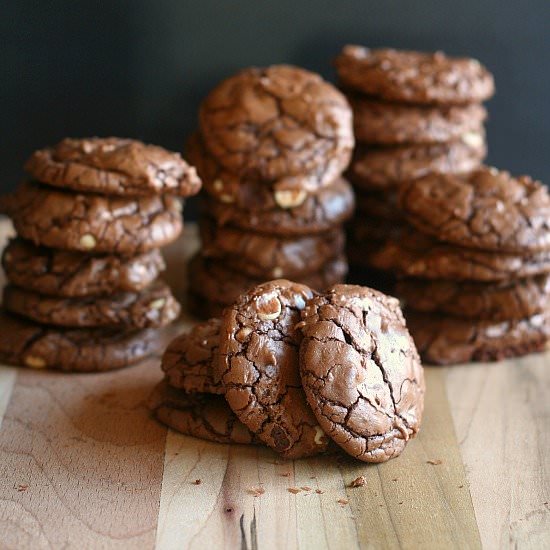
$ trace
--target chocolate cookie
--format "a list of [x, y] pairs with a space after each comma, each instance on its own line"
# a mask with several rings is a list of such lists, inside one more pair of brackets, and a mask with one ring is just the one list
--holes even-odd
[[406, 276], [430, 279], [446, 279], [458, 281], [478, 281], [482, 282], [501, 281], [532, 276], [550, 272], [550, 250], [526, 255], [501, 253], [465, 248], [442, 243], [412, 230], [402, 231], [398, 238], [393, 237], [387, 240], [382, 249], [371, 257], [372, 265], [378, 269], [394, 271]]
[[[213, 260], [206, 260], [198, 254], [190, 261], [188, 270], [190, 298], [190, 307], [194, 314], [202, 319], [212, 317], [219, 316], [224, 308], [234, 303], [240, 295], [264, 281], [248, 277], [242, 273], [228, 269], [224, 262]], [[321, 270], [315, 273], [311, 273], [299, 278], [299, 282], [314, 289], [321, 290], [339, 282], [344, 282], [347, 272], [347, 262], [343, 256], [333, 260], [325, 265]]]
[[396, 287], [396, 293], [406, 304], [408, 308], [423, 312], [437, 312], [463, 318], [493, 321], [502, 321], [527, 318], [539, 313], [550, 311], [550, 275], [546, 274], [530, 278], [492, 283], [461, 282], [451, 281], [431, 281], [410, 278], [399, 281]]
[[431, 175], [403, 185], [400, 192], [400, 205], [408, 221], [423, 232], [435, 236], [440, 240], [465, 247], [514, 253], [527, 253], [550, 249], [550, 194], [545, 186], [527, 176], [512, 178], [509, 173], [484, 166], [468, 175]]
[[372, 49], [348, 44], [337, 58], [335, 64], [339, 79], [343, 86], [390, 101], [424, 104], [461, 104], [485, 101], [494, 94], [494, 83], [492, 75], [475, 59], [448, 57], [441, 52], [429, 53], [389, 49]]
[[347, 173], [350, 181], [360, 189], [367, 190], [385, 190], [389, 188], [399, 186], [402, 182], [422, 177], [434, 173], [467, 173], [477, 168], [486, 156], [486, 147], [483, 134], [466, 134], [456, 141], [447, 143], [398, 146], [382, 148], [357, 148], [354, 154], [354, 159]]
[[266, 234], [255, 233], [227, 226], [221, 226], [204, 219], [200, 226], [200, 233], [203, 246], [202, 252], [205, 257], [223, 261], [228, 267], [253, 277], [265, 280], [284, 277], [293, 278], [320, 270], [329, 261], [342, 254], [345, 241], [343, 229], [339, 228], [313, 235], [307, 235], [290, 238], [283, 238]]
[[157, 329], [126, 332], [119, 329], [68, 329], [47, 327], [0, 312], [0, 361], [6, 364], [40, 369], [44, 368], [77, 372], [97, 372], [118, 369], [138, 362], [143, 359], [159, 352], [163, 349], [164, 343]]
[[3, 307], [7, 310], [39, 323], [69, 327], [112, 327], [145, 328], [166, 326], [178, 317], [181, 307], [172, 295], [169, 286], [158, 280], [140, 293], [123, 293], [102, 297], [62, 298], [42, 295], [10, 285], [4, 287]]
[[[301, 235], [322, 232], [342, 223], [351, 217], [354, 207], [354, 196], [352, 186], [345, 180], [340, 178], [330, 185], [315, 193], [290, 196], [292, 207], [284, 208], [273, 200], [273, 196], [269, 192], [262, 209], [247, 208], [234, 205], [228, 205], [208, 197], [203, 197], [203, 215], [215, 218], [218, 224], [223, 225], [229, 224], [242, 229], [268, 233], [281, 236]], [[279, 198], [279, 203], [284, 205], [284, 199]], [[266, 208], [270, 203], [272, 208]]]
[[456, 140], [466, 134], [483, 134], [483, 123], [487, 116], [487, 111], [483, 106], [474, 103], [462, 106], [452, 105], [428, 106], [403, 104], [380, 101], [363, 96], [352, 95], [349, 99], [354, 113], [354, 130], [357, 141], [370, 144], [393, 145], [409, 143], [442, 143]]
[[138, 292], [153, 282], [166, 266], [160, 252], [156, 249], [131, 257], [125, 257], [110, 255], [93, 255], [82, 253], [57, 250], [43, 247], [38, 247], [22, 239], [14, 239], [5, 247], [2, 259], [2, 265], [9, 281], [22, 288], [43, 294], [61, 297], [77, 297], [103, 295], [121, 292]]
[[423, 409], [425, 388], [423, 370], [413, 341], [409, 334], [397, 300], [369, 288], [352, 285], [335, 285], [324, 294], [310, 299], [302, 313], [303, 339], [300, 348], [300, 363], [302, 383], [309, 403], [324, 431], [349, 454], [360, 460], [368, 462], [383, 462], [400, 454], [410, 438], [419, 431]]
[[251, 68], [244, 70], [220, 83], [201, 104], [199, 115], [200, 127], [205, 146], [225, 169], [243, 178], [272, 181], [291, 176], [300, 176], [311, 172], [318, 174], [317, 181], [325, 180], [323, 173], [332, 174], [330, 181], [347, 167], [354, 142], [351, 110], [344, 96], [335, 88], [317, 75], [299, 68], [285, 65], [279, 65], [266, 68]]
[[81, 139], [65, 139], [54, 146], [36, 151], [25, 164], [25, 170], [37, 180], [50, 185], [79, 191], [128, 196], [167, 193], [183, 196], [195, 195], [200, 190], [201, 182], [194, 168], [188, 165], [181, 157], [179, 153], [170, 152], [158, 146], [148, 145], [135, 140], [111, 137], [107, 138], [94, 137]]
[[222, 396], [206, 394], [187, 394], [169, 386], [166, 380], [157, 385], [149, 399], [148, 405], [157, 419], [169, 427], [181, 433], [201, 439], [218, 443], [228, 443], [249, 444], [257, 442], [254, 436], [238, 419], [228, 406]]
[[298, 358], [301, 335], [296, 326], [300, 320], [300, 312], [314, 293], [308, 287], [284, 280], [277, 280], [258, 286], [239, 298], [236, 304], [224, 311], [220, 332], [220, 357], [218, 375], [225, 389], [226, 400], [242, 422], [265, 443], [287, 458], [298, 458], [323, 452], [328, 447], [328, 440], [308, 406], [300, 381]]
[[56, 248], [99, 253], [105, 252], [127, 255], [133, 255], [166, 245], [178, 237], [182, 229], [181, 202], [172, 196], [150, 196], [138, 198], [108, 197], [95, 194], [78, 194], [50, 189], [34, 183], [25, 182], [11, 195], [4, 196], [0, 202], [0, 211], [8, 214], [12, 219], [17, 232], [21, 237], [31, 240], [35, 244]]
[[202, 393], [223, 394], [224, 391], [219, 381], [215, 381], [213, 373], [214, 364], [218, 359], [220, 320], [213, 317], [206, 322], [195, 325], [190, 331], [180, 335], [171, 342], [164, 353], [161, 365], [169, 384], [188, 393]]
[[424, 361], [436, 364], [445, 365], [478, 361], [497, 361], [549, 349], [550, 329], [550, 316], [547, 311], [522, 320], [498, 321], [476, 321], [406, 311], [407, 323]]

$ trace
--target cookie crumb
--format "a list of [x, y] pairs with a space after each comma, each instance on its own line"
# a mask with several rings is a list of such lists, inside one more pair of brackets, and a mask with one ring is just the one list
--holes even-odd
[[291, 473], [290, 475], [290, 472], [287, 472], [279, 474], [281, 477], [290, 477]]
[[351, 482], [349, 486], [352, 488], [362, 487], [366, 485], [366, 478], [363, 476], [359, 476]]
[[316, 479], [316, 476], [310, 476], [309, 479]]
[[265, 489], [261, 487], [255, 487], [250, 489], [249, 490], [248, 488], [247, 493], [255, 497], [258, 497], [264, 494], [265, 493]]
[[300, 488], [304, 491], [311, 491], [312, 489], [312, 488], [307, 486], [303, 486]]
[[338, 499], [337, 502], [343, 506], [348, 504], [349, 502], [349, 500], [348, 499], [340, 498], [342, 499]]
[[192, 483], [195, 485], [199, 485], [203, 482], [202, 481], [201, 479], [197, 479]]
[[18, 492], [25, 492], [29, 487], [29, 485], [27, 484], [18, 484], [16, 488]]
[[426, 461], [428, 462], [426, 463], [433, 465], [438, 465], [442, 464], [442, 460], [440, 459], [431, 459]]
[[292, 487], [287, 489], [288, 491], [289, 492], [293, 494], [297, 494], [302, 491], [301, 490], [301, 489], [296, 487]]
[[398, 481], [398, 478], [392, 478], [393, 483], [394, 482]]
[[320, 490], [321, 489], [316, 489], [315, 493], [316, 492], [318, 494], [324, 494], [324, 491]]
[[465, 486], [462, 484], [458, 486], [458, 488], [462, 488]]

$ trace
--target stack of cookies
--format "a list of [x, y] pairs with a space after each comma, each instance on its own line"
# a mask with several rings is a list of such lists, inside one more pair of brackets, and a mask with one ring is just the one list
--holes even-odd
[[175, 339], [166, 350], [162, 362], [165, 379], [155, 390], [150, 400], [151, 409], [160, 421], [185, 434], [217, 442], [265, 444], [286, 458], [299, 458], [327, 452], [335, 443], [351, 456], [366, 462], [383, 462], [399, 455], [420, 427], [425, 391], [423, 370], [413, 341], [408, 332], [397, 300], [369, 288], [350, 285], [336, 285], [319, 295], [306, 286], [286, 280], [274, 280], [250, 289], [225, 310], [221, 318], [213, 318]]
[[405, 304], [408, 324], [419, 350], [425, 361], [438, 364], [460, 363], [475, 360], [496, 360], [546, 349], [550, 340], [550, 196], [546, 187], [526, 176], [512, 178], [509, 173], [486, 167], [481, 167], [468, 175], [458, 176], [433, 174], [405, 184], [401, 188], [399, 202], [402, 212], [411, 226], [396, 239], [390, 239], [372, 258], [377, 268], [393, 271], [403, 278], [397, 282], [396, 292]]
[[[401, 229], [402, 217], [397, 205], [398, 188], [403, 182], [432, 173], [466, 173], [476, 168], [486, 155], [485, 133], [483, 124], [487, 113], [481, 102], [492, 96], [494, 90], [493, 77], [474, 59], [450, 58], [439, 52], [433, 54], [386, 49], [372, 50], [358, 46], [346, 46], [336, 60], [339, 83], [346, 92], [353, 109], [355, 138], [359, 145], [355, 151], [348, 175], [356, 191], [357, 213], [349, 228], [348, 239], [348, 252], [350, 264], [367, 277], [376, 277], [377, 272], [372, 269], [371, 255], [390, 237]], [[383, 273], [375, 279], [380, 283], [392, 281]]]
[[176, 239], [182, 230], [181, 202], [179, 198], [196, 194], [202, 185], [196, 173], [178, 154], [133, 140], [115, 138], [65, 139], [55, 146], [35, 152], [24, 167], [33, 180], [22, 183], [14, 193], [1, 199], [0, 210], [12, 218], [17, 234], [4, 251], [2, 262], [9, 283], [4, 290], [3, 310], [0, 314], [0, 360], [9, 364], [77, 371], [101, 371], [123, 367], [156, 352], [162, 344], [156, 332], [177, 317], [180, 309], [168, 286], [157, 278], [165, 266], [159, 248]]
[[274, 66], [264, 69], [247, 69], [224, 81], [209, 94], [200, 107], [200, 130], [189, 140], [187, 152], [203, 181], [205, 190], [200, 227], [202, 249], [190, 264], [190, 297], [196, 313], [203, 317], [217, 314], [247, 289], [265, 280], [288, 277], [320, 290], [343, 280], [347, 272], [347, 263], [344, 254], [345, 237], [342, 225], [352, 214], [354, 202], [351, 186], [340, 176], [349, 163], [354, 142], [351, 111], [344, 95], [315, 74], [292, 66]]

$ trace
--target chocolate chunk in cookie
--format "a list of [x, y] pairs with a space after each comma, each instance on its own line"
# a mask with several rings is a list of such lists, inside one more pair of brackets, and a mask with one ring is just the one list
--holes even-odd
[[436, 144], [409, 145], [381, 148], [357, 148], [354, 154], [354, 159], [347, 173], [350, 181], [360, 189], [368, 191], [373, 190], [386, 190], [390, 188], [399, 186], [402, 182], [425, 176], [434, 173], [467, 173], [477, 168], [486, 156], [486, 147], [483, 134], [468, 134], [453, 142]]
[[182, 229], [181, 203], [177, 198], [170, 196], [149, 196], [137, 198], [110, 197], [94, 194], [79, 194], [51, 189], [34, 183], [25, 182], [11, 195], [4, 196], [0, 202], [0, 212], [6, 212], [12, 219], [17, 233], [35, 244], [55, 248], [98, 253], [133, 255], [166, 245], [178, 237]]
[[548, 311], [520, 320], [498, 321], [477, 321], [406, 311], [407, 322], [423, 360], [429, 363], [444, 365], [462, 363], [473, 361], [497, 361], [549, 349], [550, 331], [550, 316]]
[[224, 390], [219, 381], [215, 381], [213, 371], [215, 363], [220, 359], [218, 355], [220, 320], [213, 317], [206, 322], [197, 324], [189, 331], [179, 336], [172, 341], [164, 352], [161, 365], [169, 384], [174, 387], [183, 390], [187, 393], [202, 393], [223, 394]]
[[458, 105], [424, 106], [385, 102], [366, 97], [352, 95], [349, 99], [354, 113], [354, 132], [358, 142], [370, 144], [393, 145], [412, 143], [440, 143], [454, 141], [465, 135], [483, 135], [483, 123], [487, 116], [487, 110], [479, 104]]
[[221, 260], [229, 267], [252, 277], [266, 280], [285, 277], [292, 278], [301, 276], [320, 270], [326, 263], [342, 254], [345, 240], [344, 232], [340, 227], [323, 233], [286, 238], [251, 232], [227, 226], [220, 226], [205, 219], [201, 224], [201, 238], [203, 246], [202, 252], [204, 257]]
[[14, 239], [5, 247], [2, 259], [2, 265], [9, 281], [18, 286], [42, 294], [63, 297], [75, 297], [105, 295], [120, 292], [138, 292], [149, 286], [166, 267], [160, 252], [156, 249], [135, 256], [127, 257], [111, 255], [94, 255], [35, 246], [30, 242], [20, 239]]
[[319, 182], [325, 180], [322, 173], [331, 173], [335, 177], [347, 167], [354, 142], [351, 110], [344, 96], [335, 88], [317, 75], [296, 67], [281, 65], [265, 68], [251, 68], [244, 70], [220, 83], [201, 104], [199, 116], [201, 133], [206, 147], [224, 168], [240, 177], [271, 181], [312, 172], [322, 175], [317, 178]]
[[302, 314], [302, 325], [303, 338], [300, 349], [301, 378], [308, 401], [324, 431], [349, 454], [360, 460], [368, 462], [383, 462], [399, 455], [410, 438], [414, 437], [419, 430], [423, 411], [425, 386], [423, 370], [413, 341], [409, 334], [397, 300], [372, 289], [351, 285], [336, 285], [324, 294], [310, 299]]
[[166, 326], [178, 317], [180, 310], [179, 304], [172, 295], [169, 287], [161, 281], [156, 281], [149, 287], [139, 293], [123, 293], [102, 297], [63, 298], [43, 295], [11, 285], [5, 287], [3, 297], [3, 307], [7, 310], [39, 323], [68, 327], [126, 327], [135, 329]]
[[476, 59], [449, 57], [441, 52], [429, 53], [389, 49], [369, 49], [361, 46], [347, 45], [336, 59], [336, 69], [342, 86], [387, 100], [407, 103], [430, 104], [461, 104], [485, 101], [494, 94], [494, 83], [492, 75]]
[[301, 334], [296, 327], [300, 320], [300, 313], [314, 293], [308, 287], [284, 280], [276, 280], [256, 287], [243, 296], [223, 314], [220, 336], [220, 349], [219, 376], [225, 389], [226, 400], [239, 419], [266, 444], [288, 458], [297, 458], [323, 452], [327, 448], [328, 440], [308, 406], [300, 381], [298, 357]]
[[188, 165], [178, 153], [171, 152], [157, 146], [145, 144], [135, 140], [111, 137], [107, 138], [95, 138], [65, 139], [54, 146], [36, 151], [25, 164], [25, 170], [37, 180], [54, 186], [79, 191], [128, 196], [169, 193], [184, 197], [197, 194], [200, 189], [201, 182], [194, 168]]
[[527, 318], [539, 313], [550, 311], [550, 275], [546, 274], [530, 278], [489, 283], [445, 281], [446, 280], [433, 281], [409, 278], [397, 282], [396, 293], [412, 310], [431, 313], [436, 312], [463, 318], [493, 321], [502, 321]]
[[434, 236], [440, 240], [464, 247], [515, 253], [529, 253], [550, 249], [550, 194], [545, 186], [527, 176], [512, 178], [509, 173], [484, 166], [468, 175], [430, 175], [402, 186], [400, 193], [400, 205], [409, 222], [423, 232]]
[[169, 427], [181, 433], [201, 439], [218, 443], [232, 443], [245, 444], [258, 443], [254, 435], [242, 424], [231, 410], [222, 396], [207, 394], [187, 394], [170, 386], [166, 381], [162, 381], [154, 390], [149, 399], [148, 405], [157, 419]]
[[149, 329], [128, 332], [117, 329], [67, 329], [43, 326], [23, 319], [0, 312], [0, 361], [6, 364], [41, 369], [52, 369], [75, 372], [97, 372], [118, 369], [135, 363], [161, 351], [165, 344], [157, 329]]

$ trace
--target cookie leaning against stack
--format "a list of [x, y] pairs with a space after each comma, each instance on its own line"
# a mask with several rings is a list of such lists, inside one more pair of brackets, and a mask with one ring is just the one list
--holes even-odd
[[389, 240], [372, 258], [377, 267], [395, 271], [402, 279], [397, 283], [396, 292], [403, 299], [410, 328], [421, 354], [426, 361], [441, 364], [461, 363], [473, 360], [496, 360], [546, 349], [550, 340], [550, 196], [546, 187], [526, 176], [512, 178], [509, 173], [486, 167], [482, 167], [466, 176], [432, 175], [404, 184], [400, 194], [400, 204], [405, 217], [412, 227], [396, 239]]
[[[371, 260], [372, 256], [386, 240], [400, 230], [403, 224], [403, 217], [397, 205], [398, 189], [405, 182], [431, 173], [454, 174], [467, 173], [479, 166], [486, 154], [485, 134], [483, 124], [487, 114], [481, 103], [492, 96], [494, 89], [493, 79], [489, 72], [474, 59], [452, 58], [438, 52], [433, 54], [389, 49], [372, 50], [358, 46], [346, 46], [336, 60], [336, 67], [340, 84], [347, 94], [354, 112], [354, 132], [358, 146], [347, 174], [357, 193], [357, 213], [349, 225], [348, 240], [348, 252], [351, 267], [356, 269], [354, 275], [367, 280], [377, 275]], [[377, 278], [391, 286], [391, 275], [382, 271]]]
[[383, 462], [399, 455], [409, 439], [415, 436], [420, 427], [425, 389], [423, 371], [415, 346], [408, 332], [397, 300], [369, 288], [349, 285], [336, 285], [319, 295], [307, 286], [285, 280], [275, 280], [252, 288], [226, 309], [221, 319], [213, 318], [175, 339], [165, 351], [162, 364], [166, 377], [151, 395], [150, 405], [156, 417], [169, 426], [185, 434], [217, 442], [266, 444], [286, 458], [300, 458], [326, 452], [333, 441], [350, 455], [365, 462]]
[[65, 139], [55, 146], [35, 152], [24, 167], [34, 180], [21, 184], [15, 192], [0, 199], [0, 210], [11, 217], [18, 235], [4, 250], [2, 262], [9, 283], [4, 290], [2, 311], [0, 315], [0, 361], [16, 365], [72, 371], [104, 371], [129, 365], [157, 351], [162, 344], [157, 331], [178, 317], [180, 307], [167, 285], [157, 278], [165, 266], [159, 248], [176, 239], [182, 230], [181, 204], [179, 198], [196, 194], [202, 184], [196, 173], [178, 154], [133, 140], [116, 138], [90, 138], [86, 139]]
[[299, 68], [280, 65], [263, 69], [253, 68], [242, 71], [219, 84], [201, 104], [199, 120], [199, 131], [190, 138], [187, 147], [188, 156], [195, 165], [204, 183], [201, 230], [202, 248], [190, 266], [190, 298], [197, 314], [203, 317], [218, 313], [247, 289], [265, 280], [286, 277], [322, 288], [343, 280], [347, 271], [342, 223], [350, 217], [354, 204], [352, 188], [341, 176], [349, 162], [354, 142], [350, 108], [344, 96], [319, 76]]

